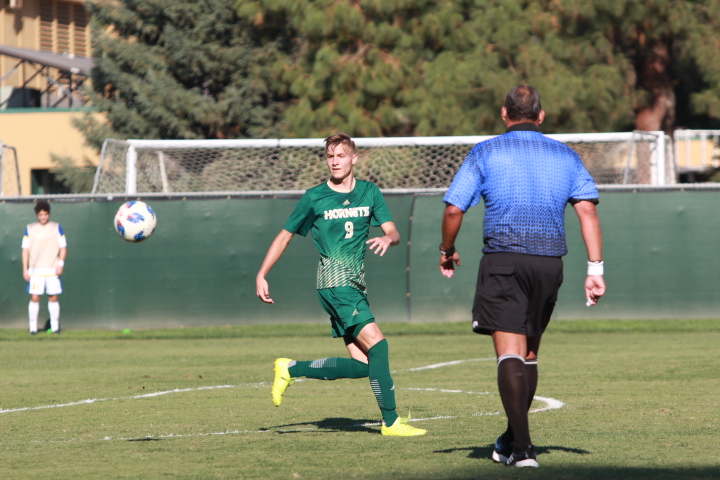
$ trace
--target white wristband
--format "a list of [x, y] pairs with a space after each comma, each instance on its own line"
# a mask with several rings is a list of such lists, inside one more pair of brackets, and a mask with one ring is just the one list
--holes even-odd
[[595, 262], [588, 261], [588, 265], [587, 274], [588, 276], [593, 275], [600, 275], [600, 276], [604, 275], [604, 265], [603, 261]]
[[59, 261], [58, 259], [57, 266], [62, 267], [64, 267], [64, 260], [60, 259]]

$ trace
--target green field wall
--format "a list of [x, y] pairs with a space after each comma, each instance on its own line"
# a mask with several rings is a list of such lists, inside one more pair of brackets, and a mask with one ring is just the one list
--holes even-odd
[[[311, 238], [296, 236], [268, 277], [273, 305], [261, 303], [255, 295], [255, 277], [269, 246], [299, 199], [297, 195], [279, 196], [237, 196], [195, 199], [164, 197], [143, 198], [157, 213], [158, 225], [153, 237], [139, 244], [126, 243], [113, 231], [113, 217], [122, 201], [95, 197], [51, 200], [51, 219], [63, 225], [69, 245], [60, 299], [62, 328], [89, 328], [114, 329], [264, 323], [327, 322], [327, 316], [316, 301], [315, 278], [318, 256]], [[564, 259], [564, 281], [554, 315], [556, 319], [720, 318], [720, 233], [720, 191], [603, 192], [598, 208], [603, 228], [607, 294], [596, 307], [586, 308], [583, 285], [586, 268], [586, 253], [573, 207], [565, 210], [569, 253]], [[469, 321], [482, 245], [482, 206], [467, 211], [456, 246], [461, 255], [461, 264], [452, 280], [441, 276], [438, 269], [441, 219], [444, 207], [441, 194], [398, 194], [387, 192], [385, 196], [403, 240], [381, 258], [368, 251], [365, 267], [371, 307], [379, 322]], [[25, 201], [0, 201], [0, 328], [26, 328], [29, 296], [22, 275], [21, 242], [25, 226], [35, 220], [32, 198]], [[47, 318], [46, 299], [42, 298], [40, 324]], [[371, 235], [382, 235], [380, 228], [371, 230]]]

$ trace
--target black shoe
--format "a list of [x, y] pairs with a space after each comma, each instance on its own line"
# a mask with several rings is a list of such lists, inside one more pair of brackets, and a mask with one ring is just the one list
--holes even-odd
[[533, 445], [530, 445], [523, 451], [518, 452], [514, 450], [510, 456], [505, 462], [505, 466], [528, 467], [534, 467], [536, 468], [540, 466], [536, 459], [536, 453]]
[[496, 463], [505, 463], [510, 456], [513, 452], [513, 442], [505, 443], [503, 441], [504, 434], [497, 438], [495, 444], [495, 448], [492, 454], [492, 460]]
[[37, 335], [37, 331], [31, 331], [30, 334], [33, 335]]

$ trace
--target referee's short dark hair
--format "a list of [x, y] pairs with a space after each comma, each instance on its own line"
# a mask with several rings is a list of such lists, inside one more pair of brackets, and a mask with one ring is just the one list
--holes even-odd
[[541, 101], [539, 92], [534, 87], [522, 84], [513, 88], [506, 96], [504, 105], [506, 109], [508, 118], [513, 121], [528, 120], [532, 121], [537, 120], [542, 109]]
[[41, 211], [45, 211], [49, 213], [50, 213], [50, 207], [49, 202], [48, 202], [44, 200], [41, 200], [36, 203], [34, 210], [36, 214], [40, 212]]

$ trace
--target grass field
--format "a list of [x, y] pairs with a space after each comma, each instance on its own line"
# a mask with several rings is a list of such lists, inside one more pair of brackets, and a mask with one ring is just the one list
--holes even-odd
[[275, 409], [269, 397], [273, 360], [279, 356], [307, 359], [346, 355], [340, 341], [330, 339], [326, 325], [241, 326], [121, 332], [67, 330], [59, 337], [44, 333], [34, 337], [17, 330], [0, 330], [0, 479], [170, 478], [339, 479], [720, 479], [720, 372], [717, 347], [720, 342], [720, 320], [674, 321], [555, 321], [545, 336], [540, 354], [540, 382], [530, 421], [541, 469], [508, 468], [491, 463], [492, 442], [506, 426], [496, 385], [496, 369], [490, 339], [469, 333], [467, 324], [382, 324], [389, 343], [400, 414], [411, 412], [415, 424], [430, 431], [428, 437], [390, 438], [379, 435], [379, 412], [367, 380], [301, 381], [289, 387], [282, 406]]

